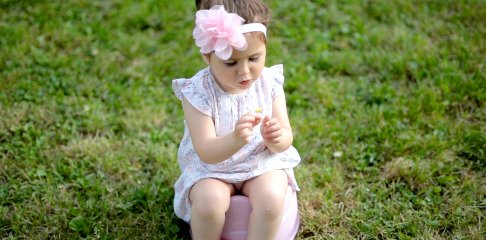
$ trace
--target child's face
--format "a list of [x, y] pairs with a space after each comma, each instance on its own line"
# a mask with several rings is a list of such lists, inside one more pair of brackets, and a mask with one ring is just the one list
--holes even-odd
[[231, 56], [228, 60], [223, 60], [219, 58], [213, 53], [210, 56], [208, 60], [207, 56], [205, 59], [211, 67], [213, 75], [221, 88], [225, 91], [231, 94], [241, 93], [247, 90], [260, 76], [265, 64], [266, 54], [266, 45], [259, 37], [254, 34], [244, 34], [248, 44], [247, 50], [241, 51], [234, 50]]

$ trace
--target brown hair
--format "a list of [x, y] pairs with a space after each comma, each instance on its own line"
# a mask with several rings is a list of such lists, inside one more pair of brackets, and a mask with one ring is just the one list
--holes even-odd
[[267, 26], [271, 19], [271, 12], [268, 6], [261, 0], [196, 0], [196, 4], [197, 10], [205, 9], [209, 9], [215, 5], [223, 5], [226, 10], [231, 13], [235, 13], [242, 17], [245, 21], [245, 23], [261, 23], [266, 26]]

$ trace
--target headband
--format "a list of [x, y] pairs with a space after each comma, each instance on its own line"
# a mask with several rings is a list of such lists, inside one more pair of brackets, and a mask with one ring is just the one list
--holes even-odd
[[266, 36], [266, 27], [260, 23], [255, 23], [243, 24], [245, 20], [235, 13], [228, 13], [222, 5], [216, 5], [208, 10], [200, 10], [196, 12], [195, 29], [194, 27], [193, 36], [197, 46], [201, 48], [200, 53], [207, 54], [213, 52], [221, 59], [226, 60], [232, 55], [233, 48], [240, 51], [247, 49], [247, 42], [243, 34], [250, 32], [262, 32]]

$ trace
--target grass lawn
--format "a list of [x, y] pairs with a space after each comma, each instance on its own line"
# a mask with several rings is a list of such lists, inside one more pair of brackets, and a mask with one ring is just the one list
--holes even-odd
[[[283, 62], [285, 66], [287, 101], [295, 136], [294, 144], [304, 158], [296, 173], [301, 189], [299, 200], [302, 222], [298, 239], [484, 239], [486, 229], [486, 0], [321, 0], [282, 1], [270, 0], [274, 20], [270, 25], [267, 66]], [[179, 174], [176, 157], [183, 128], [183, 117], [180, 103], [171, 90], [171, 79], [191, 76], [204, 65], [192, 38], [195, 7], [193, 1], [145, 0], [14, 1], [0, 0], [0, 239], [188, 239], [187, 226], [175, 217], [172, 207], [173, 185]]]

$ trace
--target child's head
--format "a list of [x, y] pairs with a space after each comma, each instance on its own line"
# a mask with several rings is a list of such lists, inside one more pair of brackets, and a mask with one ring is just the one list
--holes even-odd
[[260, 0], [235, 0], [231, 1], [219, 0], [201, 0], [196, 2], [198, 10], [196, 17], [196, 26], [193, 33], [197, 45], [201, 48], [201, 52], [206, 62], [210, 65], [214, 76], [219, 85], [226, 91], [232, 93], [238, 93], [244, 91], [250, 87], [254, 81], [258, 79], [264, 67], [266, 55], [266, 27], [270, 19], [270, 9]]

